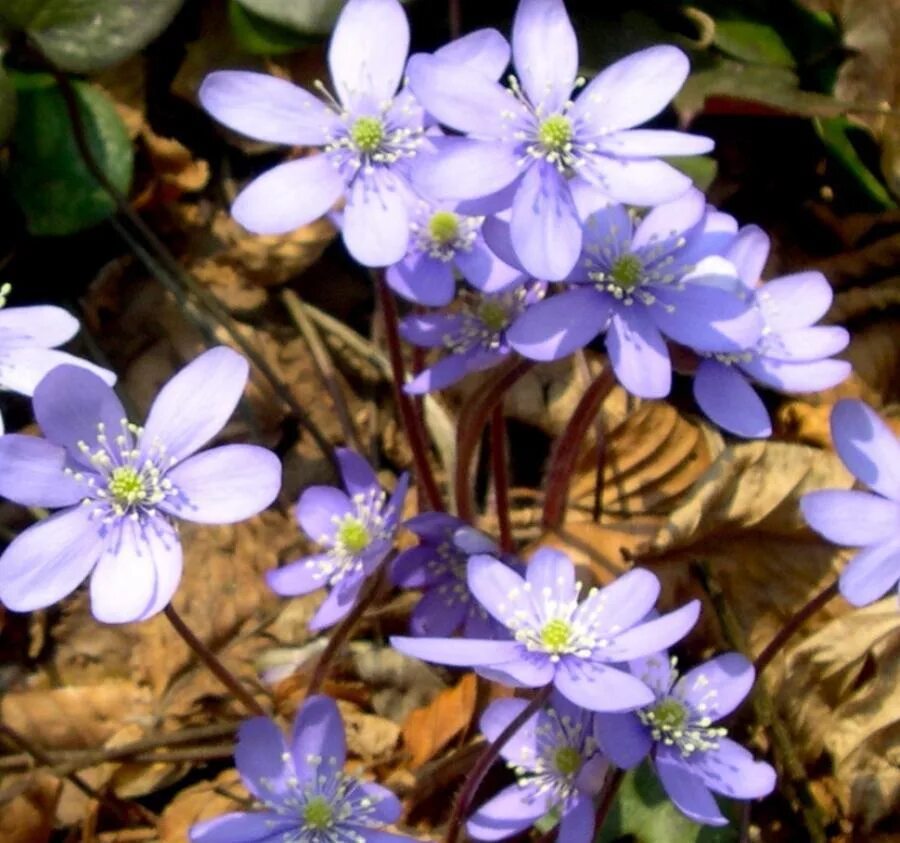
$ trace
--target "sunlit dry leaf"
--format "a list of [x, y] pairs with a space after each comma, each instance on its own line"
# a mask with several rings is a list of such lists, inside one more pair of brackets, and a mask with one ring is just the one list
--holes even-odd
[[346, 731], [348, 752], [362, 759], [367, 766], [384, 762], [390, 759], [399, 744], [401, 732], [400, 727], [392, 721], [380, 716], [366, 713], [351, 703], [339, 699], [338, 704]]
[[244, 787], [236, 770], [230, 769], [221, 773], [212, 781], [205, 781], [179, 791], [162, 813], [159, 829], [159, 843], [183, 843], [187, 840], [190, 827], [202, 820], [210, 819], [225, 813], [247, 809], [247, 803], [230, 798], [228, 794], [232, 794], [240, 800], [249, 800], [249, 795]]
[[53, 828], [55, 811], [62, 785], [57, 778], [45, 772], [36, 771], [12, 776], [5, 776], [0, 779], [0, 798], [6, 796], [10, 799], [0, 802], [0, 839], [6, 843], [46, 843], [50, 838]]
[[467, 674], [453, 687], [441, 692], [429, 705], [413, 710], [406, 719], [402, 729], [404, 743], [411, 753], [411, 767], [415, 769], [438, 754], [453, 738], [468, 726], [474, 714], [477, 688], [477, 677], [473, 674]]

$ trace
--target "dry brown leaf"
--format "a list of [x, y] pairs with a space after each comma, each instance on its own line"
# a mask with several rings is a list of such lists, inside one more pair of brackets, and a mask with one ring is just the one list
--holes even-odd
[[797, 742], [809, 762], [816, 762], [822, 752], [829, 756], [839, 788], [838, 795], [848, 816], [861, 819], [866, 830], [885, 817], [895, 815], [900, 802], [900, 620], [894, 595], [866, 608], [855, 610], [827, 623], [792, 651], [780, 697], [781, 706], [793, 730], [802, 739]]
[[338, 700], [338, 705], [346, 732], [348, 752], [361, 758], [367, 766], [386, 762], [393, 756], [400, 741], [401, 730], [397, 724], [386, 718], [364, 712], [358, 706], [343, 700]]
[[[5, 843], [47, 843], [53, 830], [54, 819], [61, 789], [60, 781], [48, 773], [37, 771], [13, 776], [5, 776], [0, 779], [0, 839]], [[8, 801], [3, 797], [9, 795]]]
[[477, 680], [475, 674], [467, 674], [455, 686], [441, 692], [429, 705], [413, 710], [406, 719], [402, 728], [403, 741], [412, 755], [410, 765], [414, 770], [438, 754], [455, 736], [467, 728], [474, 714], [477, 694]]
[[184, 843], [188, 838], [188, 832], [191, 827], [202, 820], [210, 819], [228, 812], [239, 811], [246, 807], [243, 803], [229, 798], [227, 794], [233, 794], [240, 799], [248, 799], [249, 795], [244, 787], [236, 770], [230, 769], [221, 773], [212, 781], [205, 781], [179, 791], [163, 812], [160, 819], [159, 834], [160, 843]]

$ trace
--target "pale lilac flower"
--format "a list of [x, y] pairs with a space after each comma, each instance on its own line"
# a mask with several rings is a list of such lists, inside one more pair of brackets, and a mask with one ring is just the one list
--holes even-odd
[[893, 432], [868, 405], [858, 400], [846, 399], [835, 404], [831, 417], [831, 434], [836, 451], [851, 473], [873, 492], [853, 490], [825, 490], [808, 493], [801, 498], [800, 506], [807, 523], [828, 540], [840, 545], [863, 548], [850, 561], [840, 576], [839, 585], [841, 594], [854, 606], [864, 606], [882, 597], [900, 581], [900, 443]]
[[[6, 308], [6, 300], [11, 288], [7, 283], [0, 287], [0, 380], [0, 388], [31, 397], [37, 385], [54, 367], [61, 365], [78, 366], [92, 372], [111, 386], [116, 380], [116, 374], [55, 348], [71, 339], [79, 330], [78, 320], [61, 307], [42, 305]], [[3, 419], [0, 415], [0, 435], [4, 432]]]
[[487, 611], [507, 629], [513, 640], [489, 640], [446, 638], [391, 638], [392, 645], [405, 654], [441, 664], [472, 667], [483, 677], [518, 687], [539, 687], [551, 684], [573, 703], [594, 711], [625, 711], [653, 701], [652, 691], [642, 682], [616, 665], [661, 650], [682, 638], [696, 622], [700, 609], [698, 600], [653, 620], [645, 621], [660, 591], [658, 579], [647, 570], [633, 569], [605, 588], [593, 589], [579, 603], [580, 583], [576, 582], [573, 562], [563, 553], [543, 547], [530, 559], [525, 580], [498, 559], [483, 554], [471, 557], [468, 567], [468, 587]]
[[452, 64], [438, 56], [415, 56], [408, 65], [409, 85], [421, 104], [445, 125], [469, 136], [439, 140], [439, 154], [420, 156], [413, 165], [413, 179], [423, 193], [444, 200], [484, 200], [481, 212], [494, 212], [512, 206], [512, 237], [518, 257], [531, 274], [545, 280], [561, 280], [573, 269], [581, 250], [582, 230], [570, 188], [570, 180], [589, 184], [614, 201], [648, 206], [673, 199], [689, 189], [690, 180], [658, 157], [669, 155], [691, 155], [709, 151], [713, 145], [710, 139], [672, 131], [633, 129], [661, 112], [689, 74], [687, 57], [675, 47], [659, 46], [625, 57], [602, 72], [572, 101], [573, 90], [585, 84], [578, 76], [578, 50], [576, 37], [562, 0], [521, 0], [514, 20], [512, 40], [513, 62], [519, 78], [510, 78], [511, 91], [474, 69]]
[[408, 300], [427, 306], [444, 306], [451, 302], [455, 294], [457, 272], [473, 287], [485, 293], [495, 293], [523, 280], [523, 273], [501, 261], [487, 246], [481, 233], [483, 218], [460, 214], [455, 205], [440, 205], [419, 200], [414, 203], [410, 223], [411, 233], [408, 251], [403, 259], [386, 270], [386, 281], [394, 291]]
[[739, 352], [708, 353], [698, 366], [693, 383], [694, 396], [699, 406], [710, 419], [723, 428], [743, 437], [763, 437], [771, 435], [771, 422], [765, 406], [750, 384], [752, 380], [776, 390], [799, 393], [816, 391], [833, 387], [847, 378], [852, 370], [848, 361], [830, 359], [849, 344], [849, 333], [841, 326], [816, 326], [831, 304], [834, 293], [821, 272], [809, 271], [783, 276], [764, 283], [761, 276], [771, 244], [766, 234], [756, 226], [745, 226], [726, 255], [734, 265], [764, 320], [764, 329], [755, 344]]
[[[467, 823], [468, 834], [478, 840], [499, 840], [521, 832], [552, 811], [559, 814], [558, 839], [567, 843], [591, 843], [595, 828], [593, 799], [600, 791], [609, 765], [597, 751], [591, 714], [554, 692], [548, 705], [525, 723], [501, 749], [500, 753], [515, 773], [517, 782], [503, 790], [474, 813]], [[501, 699], [490, 704], [481, 717], [481, 729], [488, 741], [494, 742], [503, 731], [528, 705], [524, 699]]]
[[[734, 267], [718, 253], [731, 238], [726, 217], [709, 209], [701, 192], [692, 189], [681, 198], [655, 207], [636, 224], [626, 208], [617, 204], [590, 210], [585, 223], [584, 252], [567, 280], [572, 286], [529, 309], [506, 334], [510, 345], [523, 356], [538, 360], [553, 360], [565, 357], [606, 330], [606, 348], [618, 379], [629, 392], [643, 398], [663, 398], [671, 389], [672, 367], [665, 337], [700, 351], [738, 351], [757, 339], [763, 323], [752, 299], [738, 279]], [[488, 238], [503, 254], [504, 228], [496, 220]]]
[[388, 266], [405, 255], [409, 234], [408, 207], [411, 195], [407, 180], [408, 163], [417, 153], [424, 137], [424, 113], [407, 90], [399, 91], [410, 43], [407, 16], [397, 0], [349, 0], [339, 18], [329, 46], [328, 62], [337, 98], [325, 101], [284, 80], [262, 74], [240, 71], [214, 72], [207, 77], [198, 93], [202, 104], [218, 121], [243, 134], [265, 141], [322, 148], [322, 153], [283, 163], [257, 178], [240, 193], [231, 209], [235, 219], [252, 232], [266, 234], [283, 233], [308, 223], [327, 213], [340, 197], [347, 197], [341, 226], [346, 246], [355, 259], [368, 266]]
[[402, 474], [390, 498], [382, 489], [373, 470], [364, 459], [349, 449], [338, 448], [336, 454], [346, 492], [331, 486], [313, 486], [303, 492], [297, 504], [296, 515], [300, 527], [314, 541], [324, 546], [323, 552], [302, 558], [267, 573], [267, 582], [276, 593], [287, 596], [306, 594], [325, 587], [330, 588], [330, 592], [310, 622], [309, 629], [317, 631], [335, 624], [352, 609], [366, 580], [378, 567], [392, 548], [408, 485], [408, 475]]
[[45, 438], [11, 434], [0, 437], [0, 494], [22, 505], [66, 509], [20, 533], [0, 557], [0, 601], [16, 612], [47, 607], [69, 594], [90, 574], [91, 611], [98, 620], [112, 623], [136, 621], [155, 615], [168, 604], [181, 578], [182, 550], [174, 519], [213, 524], [235, 523], [261, 511], [274, 501], [281, 484], [281, 466], [276, 456], [262, 447], [235, 444], [196, 453], [224, 427], [242, 394], [249, 373], [246, 361], [233, 350], [220, 346], [202, 354], [173, 377], [155, 398], [144, 428], [129, 422], [117, 395], [98, 376], [82, 368], [58, 366], [38, 384], [33, 401], [34, 414]]
[[776, 773], [768, 763], [756, 761], [750, 752], [727, 737], [727, 728], [713, 725], [734, 710], [751, 690], [756, 675], [752, 664], [742, 655], [735, 653], [724, 654], [694, 668], [679, 679], [674, 660], [662, 653], [632, 662], [631, 670], [654, 690], [655, 701], [633, 713], [595, 715], [595, 723], [600, 746], [611, 762], [629, 769], [650, 753], [656, 770], [665, 791], [679, 810], [697, 823], [726, 826], [727, 820], [720, 812], [711, 791], [737, 799], [755, 799], [768, 795], [775, 787]]
[[447, 310], [427, 314], [407, 316], [400, 324], [400, 334], [407, 342], [424, 348], [441, 348], [447, 353], [433, 365], [419, 373], [403, 387], [409, 394], [420, 394], [444, 388], [457, 382], [468, 374], [489, 369], [503, 362], [513, 352], [506, 338], [510, 329], [527, 309], [543, 297], [546, 285], [533, 281], [527, 281], [504, 289], [495, 294], [484, 294], [466, 290], [460, 292], [454, 304]]
[[260, 717], [244, 722], [239, 729], [234, 761], [244, 784], [264, 810], [229, 813], [194, 825], [189, 832], [190, 843], [405, 843], [413, 838], [385, 830], [385, 826], [396, 822], [401, 814], [401, 806], [395, 795], [377, 783], [361, 781], [344, 773], [347, 748], [344, 729], [336, 703], [326, 696], [315, 695], [305, 700], [297, 714], [289, 742], [272, 720]]
[[460, 519], [443, 513], [428, 512], [415, 516], [404, 523], [404, 527], [418, 536], [421, 543], [398, 554], [391, 567], [392, 582], [398, 587], [421, 589], [425, 592], [411, 615], [410, 626], [413, 634], [419, 636], [448, 636], [460, 631], [467, 637], [480, 638], [497, 637], [498, 632], [506, 629], [497, 624], [470, 592], [467, 581], [467, 563], [470, 556], [483, 553], [499, 556], [501, 551], [495, 542]]

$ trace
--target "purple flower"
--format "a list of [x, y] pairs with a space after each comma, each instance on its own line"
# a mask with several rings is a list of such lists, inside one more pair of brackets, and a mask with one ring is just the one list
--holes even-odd
[[330, 43], [328, 61], [337, 98], [325, 102], [289, 82], [266, 75], [240, 71], [215, 72], [207, 77], [198, 93], [202, 104], [221, 123], [246, 135], [270, 142], [319, 147], [324, 153], [284, 163], [255, 179], [237, 198], [232, 209], [233, 216], [250, 231], [267, 234], [288, 232], [323, 215], [342, 197], [346, 197], [342, 228], [346, 246], [355, 259], [368, 266], [387, 266], [400, 260], [406, 252], [409, 232], [407, 168], [423, 140], [424, 114], [408, 91], [397, 92], [402, 79], [409, 43], [409, 28], [406, 16], [398, 0], [350, 0], [340, 15]]
[[193, 826], [189, 833], [190, 843], [330, 843], [340, 841], [359, 843], [401, 843], [412, 838], [384, 830], [384, 825], [396, 822], [401, 815], [401, 806], [394, 794], [377, 784], [358, 780], [344, 773], [347, 742], [337, 705], [326, 696], [315, 695], [306, 699], [298, 711], [289, 743], [273, 720], [260, 717], [244, 722], [238, 732], [235, 762], [245, 786], [264, 807], [262, 811], [229, 813]]
[[801, 511], [810, 526], [830, 541], [842, 545], [863, 548], [849, 562], [839, 578], [840, 593], [854, 606], [864, 606], [883, 596], [900, 581], [900, 444], [892, 431], [869, 406], [858, 400], [847, 399], [836, 403], [831, 416], [831, 433], [835, 448], [842, 461], [856, 478], [871, 489], [873, 493], [855, 490], [825, 490], [808, 493], [801, 498]]
[[578, 53], [576, 37], [562, 0], [521, 0], [514, 20], [512, 40], [513, 62], [520, 79], [510, 78], [511, 91], [474, 69], [452, 64], [438, 56], [414, 56], [408, 65], [409, 85], [421, 104], [442, 123], [469, 136], [439, 141], [439, 155], [421, 155], [414, 164], [412, 177], [423, 193], [440, 199], [471, 200], [486, 198], [481, 212], [494, 212], [512, 206], [512, 238], [521, 262], [535, 277], [559, 281], [573, 269], [581, 250], [582, 230], [570, 188], [571, 180], [591, 185], [612, 200], [648, 206], [673, 199], [690, 188], [689, 178], [657, 158], [662, 155], [693, 155], [711, 150], [711, 140], [674, 131], [632, 129], [658, 114], [680, 88], [688, 73], [688, 60], [680, 50], [670, 46], [653, 47], [620, 60], [599, 74], [573, 102], [572, 91], [585, 83], [577, 77]]
[[330, 486], [314, 486], [305, 490], [298, 501], [296, 516], [301, 529], [312, 539], [326, 548], [324, 552], [302, 558], [267, 573], [267, 582], [276, 593], [287, 596], [306, 594], [324, 587], [332, 589], [308, 625], [310, 629], [317, 631], [332, 625], [345, 616], [353, 606], [366, 579], [381, 563], [392, 548], [408, 485], [406, 473], [399, 478], [395, 491], [389, 498], [380, 486], [373, 470], [363, 458], [348, 449], [337, 449], [336, 454], [346, 492]]
[[[0, 388], [31, 397], [39, 382], [55, 367], [61, 365], [78, 366], [92, 372], [111, 386], [117, 378], [114, 373], [55, 348], [71, 339], [79, 330], [78, 320], [60, 307], [45, 305], [5, 308], [6, 299], [11, 289], [9, 284], [0, 285], [0, 337]], [[4, 432], [3, 419], [0, 415], [0, 435]]]
[[464, 521], [446, 514], [428, 512], [405, 521], [404, 526], [419, 537], [420, 544], [402, 552], [394, 560], [391, 570], [392, 580], [397, 587], [422, 589], [425, 593], [413, 612], [410, 623], [412, 633], [417, 636], [449, 636], [461, 630], [466, 637], [491, 638], [506, 627], [500, 626], [473, 597], [467, 584], [467, 563], [470, 556], [479, 553], [499, 555], [499, 549], [489, 537], [469, 526]]
[[202, 354], [173, 377], [155, 398], [144, 428], [128, 422], [124, 409], [112, 389], [91, 371], [70, 366], [58, 366], [38, 384], [33, 401], [34, 414], [46, 438], [10, 434], [0, 438], [0, 494], [22, 505], [66, 509], [22, 532], [0, 556], [0, 600], [13, 611], [27, 611], [51, 605], [72, 592], [90, 573], [91, 612], [98, 620], [111, 623], [138, 621], [160, 612], [169, 602], [181, 578], [182, 549], [173, 521], [178, 518], [199, 523], [218, 524], [236, 522], [260, 512], [274, 500], [282, 483], [279, 459], [262, 447], [231, 444], [194, 454], [224, 427], [242, 394], [249, 373], [246, 361], [233, 350], [220, 346]]
[[[553, 360], [568, 355], [607, 329], [606, 346], [616, 376], [629, 392], [646, 399], [667, 396], [671, 386], [671, 362], [664, 336], [697, 350], [726, 352], [744, 349], [758, 338], [763, 322], [731, 264], [716, 253], [732, 237], [722, 230], [729, 218], [709, 210], [701, 193], [693, 189], [679, 199], [655, 207], [636, 226], [630, 213], [621, 204], [603, 207], [587, 215], [583, 257], [568, 279], [572, 287], [531, 308], [508, 332], [509, 344], [522, 355], [537, 360]], [[491, 232], [501, 253], [504, 234], [502, 223], [496, 222]]]
[[527, 281], [493, 294], [483, 294], [462, 290], [450, 309], [432, 314], [408, 316], [401, 322], [400, 332], [405, 340], [415, 345], [428, 348], [443, 348], [448, 353], [432, 366], [417, 374], [404, 388], [409, 394], [422, 394], [452, 385], [470, 373], [489, 369], [499, 364], [513, 352], [506, 338], [508, 332], [523, 313], [544, 295], [545, 285], [534, 281]]
[[483, 554], [471, 557], [468, 568], [468, 587], [487, 611], [510, 632], [513, 640], [490, 640], [443, 638], [391, 638], [393, 646], [405, 654], [442, 664], [472, 667], [486, 678], [519, 687], [539, 687], [552, 683], [557, 690], [575, 704], [595, 711], [625, 711], [653, 702], [653, 692], [641, 681], [614, 665], [658, 651], [681, 639], [695, 623], [700, 611], [698, 600], [653, 620], [645, 621], [661, 590], [657, 578], [647, 570], [633, 569], [605, 588], [591, 590], [581, 603], [572, 560], [559, 551], [541, 547], [527, 565], [525, 580], [498, 559]]
[[[517, 776], [517, 783], [503, 790], [474, 813], [466, 824], [469, 834], [477, 840], [500, 840], [518, 833], [552, 811], [559, 812], [558, 840], [568, 843], [590, 843], [594, 835], [594, 814], [593, 799], [601, 790], [608, 763], [598, 754], [591, 714], [574, 705], [559, 694], [554, 693], [548, 706], [527, 721], [499, 751]], [[506, 727], [528, 706], [524, 699], [503, 699], [493, 702], [481, 717], [481, 730], [489, 741], [494, 742]]]
[[414, 203], [411, 222], [411, 234], [408, 252], [402, 260], [387, 269], [386, 280], [393, 290], [407, 299], [422, 305], [443, 307], [452, 301], [455, 290], [455, 269], [474, 287], [486, 293], [495, 293], [523, 279], [523, 273], [505, 264], [489, 250], [481, 233], [483, 218], [459, 214], [453, 205], [441, 206], [420, 200]]
[[769, 764], [755, 761], [751, 753], [727, 737], [725, 728], [713, 725], [734, 710], [751, 690], [755, 674], [752, 664], [740, 654], [730, 653], [719, 656], [691, 670], [680, 678], [664, 652], [632, 663], [631, 670], [654, 690], [655, 700], [636, 712], [621, 714], [599, 714], [594, 718], [598, 740], [603, 751], [613, 763], [625, 768], [633, 767], [651, 751], [656, 771], [666, 792], [679, 810], [694, 821], [714, 825], [727, 825], [710, 791], [738, 799], [753, 799], [768, 795], [774, 789], [776, 774]]
[[833, 293], [824, 276], [818, 272], [800, 272], [762, 283], [760, 277], [769, 252], [770, 240], [757, 226], [746, 226], [741, 231], [726, 255], [737, 269], [742, 282], [753, 296], [764, 321], [762, 334], [755, 344], [741, 351], [728, 353], [708, 353], [697, 369], [693, 386], [695, 398], [705, 414], [719, 426], [743, 437], [763, 437], [771, 435], [771, 422], [765, 406], [748, 381], [752, 380], [774, 389], [791, 392], [812, 392], [835, 386], [849, 376], [851, 369], [849, 362], [830, 358], [847, 346], [850, 334], [841, 326], [815, 326], [831, 305]]

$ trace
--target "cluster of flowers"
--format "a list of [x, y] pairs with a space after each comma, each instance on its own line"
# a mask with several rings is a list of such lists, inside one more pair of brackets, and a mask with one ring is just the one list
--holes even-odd
[[[815, 326], [832, 301], [825, 278], [811, 271], [760, 283], [769, 245], [765, 234], [710, 207], [684, 176], [658, 156], [705, 153], [709, 140], [679, 132], [633, 128], [660, 113], [686, 77], [687, 59], [673, 47], [657, 47], [620, 60], [588, 83], [578, 78], [576, 37], [561, 0], [520, 0], [511, 45], [493, 29], [473, 33], [429, 55], [407, 56], [409, 28], [398, 0], [349, 0], [335, 30], [328, 56], [337, 99], [322, 100], [282, 80], [251, 73], [213, 73], [200, 91], [203, 104], [226, 125], [263, 140], [322, 148], [322, 153], [285, 163], [248, 185], [233, 207], [239, 222], [260, 233], [290, 230], [333, 209], [352, 256], [368, 266], [384, 267], [391, 288], [414, 303], [451, 309], [407, 317], [402, 328], [408, 341], [448, 353], [405, 386], [412, 394], [440, 388], [515, 352], [536, 360], [558, 360], [602, 334], [618, 379], [636, 396], [662, 397], [671, 389], [670, 342], [693, 353], [697, 402], [712, 419], [742, 436], [768, 435], [769, 416], [747, 379], [778, 389], [816, 390], [844, 379], [848, 364], [830, 358], [848, 342], [843, 328]], [[394, 586], [423, 590], [408, 636], [392, 638], [392, 646], [407, 655], [476, 672], [511, 688], [552, 689], [552, 696], [501, 749], [518, 781], [476, 810], [467, 823], [474, 838], [492, 841], [517, 834], [550, 813], [560, 820], [560, 840], [589, 843], [594, 833], [594, 803], [611, 766], [627, 769], [649, 757], [669, 797], [687, 816], [709, 825], [726, 823], [712, 793], [749, 800], [773, 789], [775, 771], [729, 738], [721, 723], [753, 687], [754, 668], [741, 654], [723, 654], [679, 676], [669, 651], [691, 630], [700, 612], [696, 601], [666, 614], [656, 612], [659, 580], [640, 567], [585, 595], [567, 556], [544, 547], [525, 563], [500, 551], [491, 538], [451, 515], [424, 512], [402, 523], [420, 542], [391, 559], [407, 489], [404, 475], [389, 495], [360, 455], [338, 449], [343, 489], [320, 485], [303, 491], [295, 512], [301, 529], [323, 549], [268, 573], [271, 589], [286, 596], [328, 589], [310, 628], [324, 630], [350, 613], [367, 581], [388, 564]], [[177, 589], [183, 565], [176, 521], [228, 524], [256, 514], [274, 502], [281, 485], [281, 463], [265, 448], [238, 443], [201, 450], [224, 428], [245, 387], [249, 366], [232, 350], [219, 346], [199, 356], [162, 388], [143, 427], [129, 421], [107, 372], [54, 349], [77, 331], [77, 322], [57, 307], [0, 310], [0, 385], [30, 395], [42, 436], [0, 435], [0, 495], [27, 506], [62, 510], [20, 533], [0, 556], [0, 601], [14, 611], [31, 611], [60, 601], [90, 576], [91, 609], [97, 620], [114, 623], [144, 620], [165, 609]], [[228, 814], [192, 828], [194, 843], [281, 841], [390, 843], [410, 839], [387, 830], [402, 813], [393, 793], [347, 775], [344, 730], [334, 701], [314, 695], [299, 709], [290, 741], [265, 717], [248, 721], [240, 731], [235, 763], [263, 811]], [[835, 449], [856, 477], [874, 491], [814, 491], [801, 502], [808, 524], [834, 542], [864, 547], [840, 577], [841, 592], [857, 606], [879, 598], [900, 580], [900, 442], [874, 412], [859, 401], [843, 401], [831, 416]], [[491, 703], [480, 722], [492, 741], [523, 713], [528, 701], [512, 697]], [[519, 76], [498, 83], [511, 58]], [[467, 284], [457, 296], [457, 271]]]
[[[672, 388], [671, 344], [679, 344], [700, 408], [719, 426], [744, 437], [769, 436], [769, 413], [749, 382], [784, 391], [814, 391], [835, 385], [849, 374], [849, 364], [831, 358], [849, 342], [844, 328], [815, 325], [831, 304], [832, 290], [819, 272], [804, 272], [761, 283], [769, 245], [766, 234], [710, 207], [686, 176], [660, 157], [702, 154], [713, 148], [711, 139], [676, 131], [636, 128], [663, 111], [689, 73], [687, 56], [671, 45], [649, 48], [618, 61], [587, 82], [578, 76], [578, 45], [562, 0], [521, 0], [514, 20], [511, 45], [494, 29], [476, 31], [434, 52], [407, 57], [410, 27], [398, 0], [350, 0], [336, 25], [327, 58], [337, 99], [320, 87], [324, 100], [286, 81], [251, 72], [216, 71], [203, 82], [199, 100], [212, 115], [231, 129], [264, 141], [318, 147], [321, 152], [277, 166], [247, 185], [232, 207], [235, 218], [254, 233], [285, 232], [310, 222], [344, 200], [343, 210], [332, 213], [350, 253], [363, 265], [384, 268], [393, 291], [419, 305], [447, 308], [405, 319], [401, 333], [411, 344], [445, 351], [443, 357], [404, 386], [415, 395], [448, 386], [468, 373], [489, 368], [513, 353], [541, 362], [565, 357], [601, 335], [617, 378], [633, 395], [661, 398]], [[511, 59], [516, 74], [499, 83]], [[457, 294], [456, 272], [465, 282]]]

